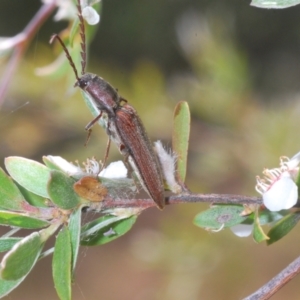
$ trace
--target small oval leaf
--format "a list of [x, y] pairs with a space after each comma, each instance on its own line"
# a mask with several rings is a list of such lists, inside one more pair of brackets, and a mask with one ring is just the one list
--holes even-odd
[[10, 226], [14, 226], [27, 229], [33, 229], [42, 228], [48, 226], [49, 226], [49, 222], [35, 218], [30, 217], [24, 214], [17, 213], [13, 212], [4, 211], [0, 211], [0, 224], [3, 225]]
[[256, 242], [259, 243], [263, 241], [268, 240], [269, 238], [264, 232], [261, 226], [260, 221], [258, 214], [258, 212], [256, 212], [255, 215], [253, 231], [253, 237]]
[[125, 219], [124, 218], [108, 215], [106, 215], [95, 220], [87, 224], [82, 227], [82, 234], [81, 245], [90, 246], [99, 245], [104, 244], [110, 242], [119, 237], [123, 235], [131, 229], [137, 218], [137, 216], [135, 215]]
[[293, 229], [300, 219], [300, 214], [298, 211], [297, 213], [293, 213], [286, 216], [279, 221], [272, 227], [268, 233], [269, 238], [270, 238], [267, 242], [268, 246], [275, 242], [279, 240], [286, 235]]
[[175, 108], [174, 114], [172, 144], [172, 150], [176, 153], [177, 157], [177, 169], [178, 179], [183, 183], [184, 183], [186, 175], [187, 161], [189, 141], [190, 129], [190, 113], [188, 103], [184, 101], [180, 101]]
[[267, 210], [262, 210], [264, 211], [259, 211], [259, 222], [262, 226], [263, 225], [276, 222], [284, 217], [289, 211], [287, 210], [283, 210], [278, 212], [274, 212]]
[[15, 244], [13, 248], [4, 256], [0, 266], [1, 266], [0, 273], [0, 277], [5, 280], [16, 280], [20, 279], [28, 274], [35, 264], [43, 247], [43, 243], [38, 232], [33, 232], [32, 234], [22, 239], [22, 240]]
[[71, 266], [72, 254], [70, 233], [68, 227], [64, 227], [59, 233], [56, 239], [54, 252], [52, 264], [53, 276], [55, 288], [61, 300], [67, 300], [71, 299]]
[[51, 201], [50, 200], [46, 198], [33, 193], [23, 187], [18, 184], [17, 185], [21, 193], [27, 202], [28, 203], [33, 206], [43, 208], [47, 208], [50, 206], [46, 204]]
[[82, 209], [80, 206], [78, 209], [74, 210], [70, 217], [69, 225], [68, 225], [70, 233], [71, 246], [72, 250], [72, 270], [74, 271], [76, 264], [78, 252], [80, 244], [81, 224], [81, 215]]
[[70, 209], [74, 208], [79, 205], [81, 200], [79, 196], [75, 192], [73, 188], [73, 184], [75, 183], [75, 180], [60, 171], [52, 170], [51, 173], [51, 178], [48, 184], [48, 193], [52, 202], [62, 209]]
[[244, 210], [244, 207], [241, 205], [219, 205], [200, 213], [196, 216], [194, 220], [194, 224], [200, 227], [207, 229], [213, 230], [217, 230], [223, 227], [230, 227], [241, 223], [247, 219], [247, 216], [241, 216], [241, 214]]
[[13, 290], [20, 285], [20, 284], [25, 278], [24, 276], [23, 278], [16, 280], [10, 280], [8, 281], [0, 279], [0, 298], [2, 298], [7, 295]]
[[0, 252], [4, 252], [8, 251], [18, 242], [23, 238], [11, 237], [2, 237], [4, 238], [0, 238]]
[[47, 184], [50, 178], [50, 170], [45, 166], [35, 161], [20, 157], [9, 157], [5, 159], [5, 165], [8, 172], [12, 178], [22, 186], [35, 194], [39, 195], [46, 198], [49, 198], [47, 190]]
[[0, 208], [2, 209], [18, 211], [24, 211], [23, 207], [25, 202], [26, 202], [23, 196], [16, 185], [10, 177], [0, 168]]

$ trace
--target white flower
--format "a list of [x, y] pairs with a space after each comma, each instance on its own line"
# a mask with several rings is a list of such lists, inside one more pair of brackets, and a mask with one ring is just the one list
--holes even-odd
[[96, 10], [92, 7], [91, 6], [87, 6], [82, 9], [82, 15], [85, 20], [86, 20], [89, 25], [95, 25], [100, 22], [100, 17]]
[[298, 188], [295, 182], [299, 171], [300, 153], [299, 151], [291, 160], [286, 157], [282, 157], [280, 160], [280, 168], [270, 169], [272, 170], [266, 169], [262, 173], [266, 176], [262, 180], [258, 175], [256, 189], [263, 197], [263, 202], [266, 207], [271, 211], [279, 211], [284, 209], [288, 209], [292, 207], [297, 203], [298, 197]]
[[71, 176], [80, 174], [81, 172], [82, 174], [82, 170], [78, 165], [76, 166], [63, 158], [59, 156], [54, 156], [48, 155], [46, 158], [53, 164], [63, 171], [64, 171], [69, 175]]
[[250, 236], [253, 230], [254, 224], [240, 224], [230, 227], [230, 229], [236, 236], [241, 237], [246, 237]]
[[175, 177], [176, 167], [175, 169], [176, 163], [176, 158], [175, 154], [168, 153], [164, 148], [161, 142], [162, 141], [156, 141], [154, 144], [154, 148], [157, 154], [163, 173], [164, 180], [165, 180], [168, 187], [172, 192], [176, 193], [180, 193], [182, 190], [181, 186], [177, 183], [177, 181]]
[[[58, 8], [58, 10], [54, 17], [55, 22], [56, 21], [65, 20], [72, 20], [77, 14], [77, 9], [75, 5], [72, 0], [56, 0], [56, 4]], [[82, 15], [89, 25], [94, 25], [100, 22], [100, 17], [96, 10], [90, 5], [92, 5], [98, 2], [100, 2], [100, 0], [89, 1], [87, 0], [81, 0], [81, 3]], [[54, 0], [42, 0], [42, 2], [46, 4]]]
[[108, 167], [101, 171], [99, 175], [102, 177], [111, 178], [123, 178], [127, 177], [127, 170], [123, 162], [122, 161], [118, 161], [116, 162], [112, 162]]
[[112, 179], [115, 178], [123, 178], [127, 176], [127, 169], [122, 161], [113, 162], [109, 164], [107, 168], [103, 169], [100, 173], [101, 167], [102, 169], [102, 164], [98, 162], [95, 158], [87, 159], [87, 161], [83, 163], [83, 167], [81, 168], [78, 163], [75, 165], [67, 161], [63, 158], [58, 156], [50, 156], [46, 156], [47, 160], [66, 173], [70, 176], [78, 177], [82, 177], [90, 175], [95, 177], [99, 176]]
[[[56, 5], [58, 8], [57, 12], [54, 16], [54, 20], [56, 21], [65, 20], [70, 20], [74, 19], [74, 16], [76, 16], [77, 9], [73, 2], [70, 0], [56, 0]], [[45, 4], [48, 4], [52, 2], [54, 0], [43, 0], [41, 1]]]

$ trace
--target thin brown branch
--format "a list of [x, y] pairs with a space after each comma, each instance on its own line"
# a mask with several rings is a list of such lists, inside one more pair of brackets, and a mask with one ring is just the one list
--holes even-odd
[[13, 75], [22, 56], [27, 48], [29, 43], [37, 31], [40, 27], [47, 19], [56, 7], [56, 0], [54, 0], [49, 3], [44, 4], [32, 19], [27, 25], [22, 32], [13, 37], [11, 43], [14, 44], [14, 49], [5, 70], [4, 71], [0, 85], [0, 108], [4, 100], [4, 98]]
[[300, 273], [300, 257], [299, 257], [295, 260], [282, 271], [267, 283], [255, 292], [249, 296], [243, 299], [246, 300], [264, 300], [268, 299], [274, 295], [280, 289], [291, 280], [298, 274]]
[[[169, 197], [166, 197], [166, 205], [176, 204], [191, 203], [211, 203], [234, 204], [248, 204], [246, 205], [255, 204], [262, 205], [262, 199], [258, 197], [249, 197], [240, 195], [220, 194], [183, 194], [179, 195], [173, 195]], [[156, 206], [155, 202], [151, 199], [114, 199], [107, 197], [102, 203], [102, 209], [107, 209], [119, 207], [126, 208], [141, 208], [145, 209], [150, 207], [154, 207]]]

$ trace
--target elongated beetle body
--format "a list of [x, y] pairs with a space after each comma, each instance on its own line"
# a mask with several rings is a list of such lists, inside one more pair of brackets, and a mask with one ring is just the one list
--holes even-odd
[[106, 120], [105, 127], [109, 138], [109, 142], [107, 150], [107, 155], [111, 139], [117, 146], [121, 154], [125, 156], [125, 161], [128, 161], [144, 188], [160, 209], [163, 209], [165, 202], [163, 178], [161, 167], [157, 157], [153, 149], [152, 144], [136, 111], [126, 100], [119, 96], [117, 90], [102, 78], [94, 74], [89, 73], [85, 73], [86, 57], [85, 29], [79, 0], [78, 1], [78, 15], [80, 22], [80, 33], [82, 40], [81, 46], [82, 50], [81, 54], [82, 58], [82, 75], [80, 78], [74, 63], [65, 45], [58, 35], [53, 35], [51, 41], [56, 39], [60, 42], [73, 69], [77, 80], [75, 86], [80, 88], [99, 110], [99, 115], [90, 122], [85, 129], [90, 130], [93, 125], [102, 118]]

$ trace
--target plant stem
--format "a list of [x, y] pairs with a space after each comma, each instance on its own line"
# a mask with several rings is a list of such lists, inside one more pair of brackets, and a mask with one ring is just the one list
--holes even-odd
[[24, 30], [12, 38], [12, 42], [14, 45], [14, 49], [4, 72], [2, 78], [0, 86], [0, 108], [4, 100], [4, 98], [14, 73], [21, 58], [27, 48], [28, 44], [42, 24], [44, 23], [56, 7], [56, 0], [54, 0], [49, 3], [44, 4], [24, 29]]
[[[245, 204], [249, 205], [254, 204], [262, 205], [262, 199], [258, 197], [249, 197], [240, 195], [220, 194], [182, 194], [180, 195], [173, 195], [169, 197], [166, 197], [166, 205], [176, 204], [191, 203], [208, 203], [237, 204]], [[151, 199], [121, 199], [105, 198], [102, 203], [102, 209], [109, 209], [118, 207], [127, 208], [141, 208], [145, 209], [150, 207], [154, 207], [156, 206], [155, 202]]]
[[246, 300], [255, 300], [257, 299], [264, 300], [268, 299], [276, 293], [277, 293], [279, 289], [280, 289], [291, 280], [298, 274], [300, 273], [300, 257], [296, 259], [289, 265], [284, 269], [277, 275], [267, 283], [255, 292], [249, 296], [243, 299]]

